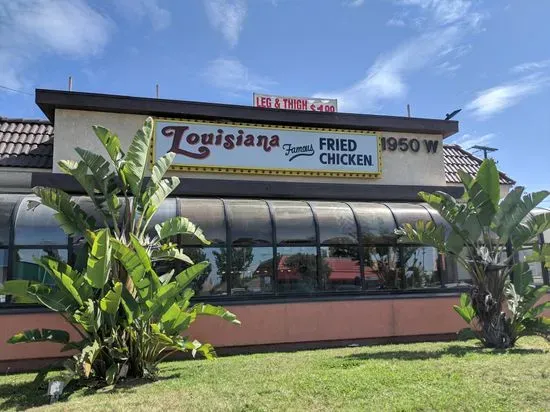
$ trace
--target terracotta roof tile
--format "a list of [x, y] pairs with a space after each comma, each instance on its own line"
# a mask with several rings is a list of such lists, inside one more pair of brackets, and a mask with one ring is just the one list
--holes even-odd
[[0, 167], [43, 168], [48, 169], [52, 167], [53, 155], [53, 127], [48, 121], [42, 120], [20, 119], [11, 119], [0, 117]]
[[[53, 158], [53, 141], [54, 131], [53, 126], [46, 120], [12, 119], [0, 117], [0, 167], [52, 168]], [[447, 183], [460, 183], [459, 169], [474, 177], [483, 161], [457, 145], [444, 145], [443, 150], [445, 166], [445, 177]], [[514, 185], [516, 182], [500, 171], [500, 184]]]

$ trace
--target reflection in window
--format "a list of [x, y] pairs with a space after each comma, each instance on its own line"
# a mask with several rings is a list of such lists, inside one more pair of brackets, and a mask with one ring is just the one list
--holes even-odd
[[320, 271], [321, 281], [327, 290], [340, 291], [361, 289], [361, 280], [359, 251], [357, 246], [325, 246], [321, 248], [322, 266]]
[[35, 201], [39, 199], [34, 196], [29, 196], [24, 198], [19, 206], [15, 221], [15, 237], [14, 241], [15, 245], [26, 245], [30, 246], [47, 245], [67, 245], [67, 236], [61, 228], [58, 221], [54, 217], [55, 212], [46, 206], [40, 205], [33, 209], [28, 209], [28, 204], [29, 200]]
[[[541, 262], [529, 262], [528, 264], [532, 275], [534, 284], [538, 286], [544, 284], [543, 277], [543, 273], [542, 266]], [[531, 247], [518, 251], [518, 257], [520, 262], [525, 262], [527, 258], [533, 254], [533, 251]]]
[[[0, 285], [4, 285], [3, 284], [7, 279], [8, 254], [8, 249], [0, 249]], [[0, 295], [0, 303], [2, 303], [6, 301], [6, 299], [5, 295]]]
[[400, 288], [400, 283], [398, 261], [398, 251], [393, 246], [369, 246], [364, 248], [365, 269], [364, 267], [365, 283], [367, 289], [396, 289]]
[[210, 264], [205, 271], [192, 282], [191, 286], [195, 291], [197, 296], [227, 295], [227, 277], [226, 273], [227, 261], [227, 249], [223, 248], [189, 248], [184, 248], [184, 252], [192, 259], [194, 263], [198, 263], [202, 261], [208, 261]]
[[[277, 273], [278, 291], [282, 293], [292, 292], [293, 293], [311, 293], [319, 290], [317, 278], [317, 258], [316, 247], [313, 246], [309, 247], [277, 247]], [[325, 271], [330, 270], [326, 266]]]
[[412, 246], [402, 247], [402, 260], [404, 263], [401, 269], [401, 287], [405, 289], [428, 288], [439, 288], [441, 285], [440, 280], [440, 276], [437, 264], [437, 250], [432, 247]]
[[36, 263], [35, 260], [43, 256], [49, 256], [66, 261], [67, 259], [67, 250], [52, 248], [44, 248], [42, 249], [18, 249], [15, 253], [15, 267], [13, 273], [13, 279], [22, 279], [35, 281], [54, 286], [55, 283], [43, 268]]
[[233, 247], [232, 252], [231, 267], [232, 271], [231, 284], [231, 295], [270, 293], [273, 292], [273, 275], [272, 271], [273, 263], [273, 249], [270, 247]]

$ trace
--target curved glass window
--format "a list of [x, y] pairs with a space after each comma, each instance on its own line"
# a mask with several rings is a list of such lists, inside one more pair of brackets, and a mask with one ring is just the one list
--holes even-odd
[[67, 250], [53, 247], [45, 247], [41, 249], [18, 249], [15, 253], [15, 267], [12, 276], [13, 279], [19, 279], [30, 280], [40, 282], [51, 286], [55, 286], [55, 282], [51, 277], [45, 270], [45, 269], [36, 263], [35, 259], [38, 259], [43, 256], [49, 256], [66, 261], [68, 256]]
[[275, 225], [276, 237], [277, 245], [285, 246], [298, 245], [313, 245], [316, 241], [315, 225], [311, 208], [306, 202], [298, 201], [270, 201], [269, 203], [272, 211]]
[[168, 219], [177, 216], [177, 202], [175, 198], [166, 198], [160, 206], [156, 213], [153, 216], [148, 226], [148, 232], [152, 235], [156, 235], [155, 225], [162, 223]]
[[[200, 227], [208, 240], [214, 245], [222, 245], [226, 243], [226, 231], [225, 216], [223, 204], [220, 199], [186, 199], [180, 199], [180, 216], [188, 218], [191, 222]], [[188, 245], [195, 245], [200, 246], [200, 242], [189, 240]]]
[[321, 261], [320, 274], [321, 282], [325, 290], [336, 291], [341, 291], [360, 290], [362, 286], [360, 265], [359, 248], [356, 246], [345, 246], [335, 245], [333, 246], [325, 246], [321, 247]]
[[361, 233], [362, 239], [364, 244], [382, 244], [395, 243], [396, 238], [395, 231], [396, 227], [394, 218], [389, 208], [383, 204], [371, 203], [354, 203], [349, 204], [353, 210], [357, 218]]
[[[384, 203], [389, 207], [395, 218], [398, 228], [402, 227], [404, 224], [408, 223], [414, 226], [419, 220], [424, 221], [432, 221], [430, 213], [422, 206], [418, 204], [402, 203]], [[405, 238], [398, 238], [399, 243], [415, 243]]]
[[392, 246], [366, 246], [364, 249], [364, 269], [365, 287], [369, 290], [388, 290], [400, 288], [399, 275], [399, 253], [396, 247]]
[[20, 204], [16, 214], [14, 243], [18, 246], [47, 245], [67, 245], [67, 236], [61, 228], [58, 221], [54, 217], [55, 212], [46, 206], [40, 205], [34, 209], [28, 210], [28, 201], [39, 201], [38, 197], [32, 196], [26, 196]]
[[194, 280], [190, 286], [195, 290], [197, 296], [220, 296], [227, 295], [228, 280], [227, 271], [227, 248], [209, 248], [190, 247], [184, 248], [184, 252], [196, 263], [207, 260], [210, 264], [208, 268]]
[[274, 291], [273, 272], [273, 247], [249, 247], [233, 247], [231, 259], [231, 276], [230, 291], [231, 295], [243, 295], [272, 293]]
[[347, 204], [336, 202], [310, 202], [318, 223], [320, 242], [323, 245], [350, 244], [357, 244], [358, 242], [356, 222], [351, 209]]
[[402, 248], [402, 288], [407, 289], [434, 288], [441, 288], [441, 283], [437, 260], [438, 254], [436, 249], [432, 247], [414, 246], [407, 246]]
[[227, 208], [228, 219], [231, 235], [232, 245], [237, 246], [253, 246], [251, 245], [266, 246], [272, 244], [272, 229], [270, 213], [266, 202], [259, 200], [246, 200], [224, 200]]
[[16, 205], [19, 200], [24, 195], [0, 194], [0, 246], [8, 246], [9, 244], [10, 237], [12, 225], [13, 212]]

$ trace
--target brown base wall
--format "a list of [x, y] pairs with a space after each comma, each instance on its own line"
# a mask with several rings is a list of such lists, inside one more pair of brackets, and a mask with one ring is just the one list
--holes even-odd
[[[202, 317], [191, 326], [189, 336], [200, 341], [213, 343], [220, 354], [257, 350], [274, 350], [338, 346], [355, 343], [360, 344], [420, 340], [425, 340], [429, 337], [450, 337], [465, 325], [462, 320], [452, 309], [458, 297], [444, 297], [319, 301], [245, 305], [235, 305], [228, 308], [238, 316], [243, 325], [237, 326], [213, 317]], [[36, 343], [12, 345], [5, 343], [12, 335], [23, 330], [38, 328], [65, 329], [71, 333], [72, 338], [78, 339], [78, 334], [56, 313], [30, 313], [26, 314], [4, 314], [0, 316], [0, 372], [26, 369], [25, 365], [35, 368], [46, 359], [52, 360], [71, 353], [60, 353], [61, 345], [50, 343]]]

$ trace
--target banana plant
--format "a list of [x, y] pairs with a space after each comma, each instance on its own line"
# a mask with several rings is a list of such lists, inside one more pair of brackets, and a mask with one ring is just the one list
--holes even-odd
[[[531, 211], [549, 195], [548, 190], [525, 195], [523, 186], [514, 188], [500, 201], [499, 173], [493, 160], [487, 159], [482, 163], [475, 179], [463, 172], [459, 172], [465, 192], [461, 199], [456, 199], [443, 192], [428, 193], [420, 192], [419, 197], [438, 211], [445, 223], [439, 225], [432, 222], [419, 221], [414, 224], [406, 224], [397, 232], [410, 240], [433, 246], [462, 265], [471, 276], [473, 284], [467, 299], [462, 297], [461, 304], [454, 309], [473, 327], [476, 334], [486, 346], [500, 348], [512, 347], [520, 336], [530, 333], [544, 335], [545, 319], [535, 327], [529, 327], [526, 318], [519, 313], [509, 315], [502, 308], [516, 298], [524, 302], [528, 294], [541, 297], [546, 287], [523, 286], [517, 289], [519, 278], [531, 285], [533, 276], [523, 262], [513, 262], [513, 256], [525, 245], [550, 227], [550, 213], [533, 215]], [[511, 305], [519, 310], [534, 313], [541, 310], [519, 305]], [[524, 324], [525, 330], [518, 334], [518, 322]]]
[[[152, 219], [162, 203], [179, 184], [178, 177], [164, 177], [174, 158], [174, 153], [165, 154], [154, 163], [150, 180], [145, 179], [147, 152], [152, 138], [153, 120], [149, 117], [133, 139], [127, 153], [122, 152], [119, 137], [101, 126], [95, 126], [94, 131], [108, 154], [109, 160], [94, 152], [77, 148], [81, 161], [60, 161], [59, 167], [78, 181], [93, 203], [95, 219], [76, 204], [66, 192], [55, 188], [36, 187], [32, 190], [41, 200], [28, 202], [31, 209], [41, 204], [54, 210], [56, 218], [67, 235], [86, 240], [88, 261], [83, 269], [77, 270], [61, 260], [46, 256], [36, 261], [53, 279], [54, 286], [26, 280], [5, 281], [0, 293], [11, 295], [14, 301], [40, 304], [60, 314], [72, 327], [79, 339], [71, 341], [69, 332], [61, 330], [39, 329], [24, 331], [12, 337], [9, 343], [55, 342], [63, 344], [63, 350], [75, 350], [76, 354], [65, 362], [68, 378], [98, 378], [110, 385], [125, 377], [155, 377], [158, 362], [175, 351], [191, 351], [193, 357], [198, 353], [207, 358], [215, 357], [213, 346], [181, 336], [199, 315], [216, 316], [235, 324], [240, 324], [235, 315], [221, 307], [204, 304], [190, 304], [194, 293], [188, 285], [208, 267], [209, 261], [194, 263], [172, 239], [194, 239], [209, 244], [201, 230], [184, 217], [173, 217], [150, 228]], [[179, 259], [186, 268], [180, 272], [156, 273], [155, 262]]]

